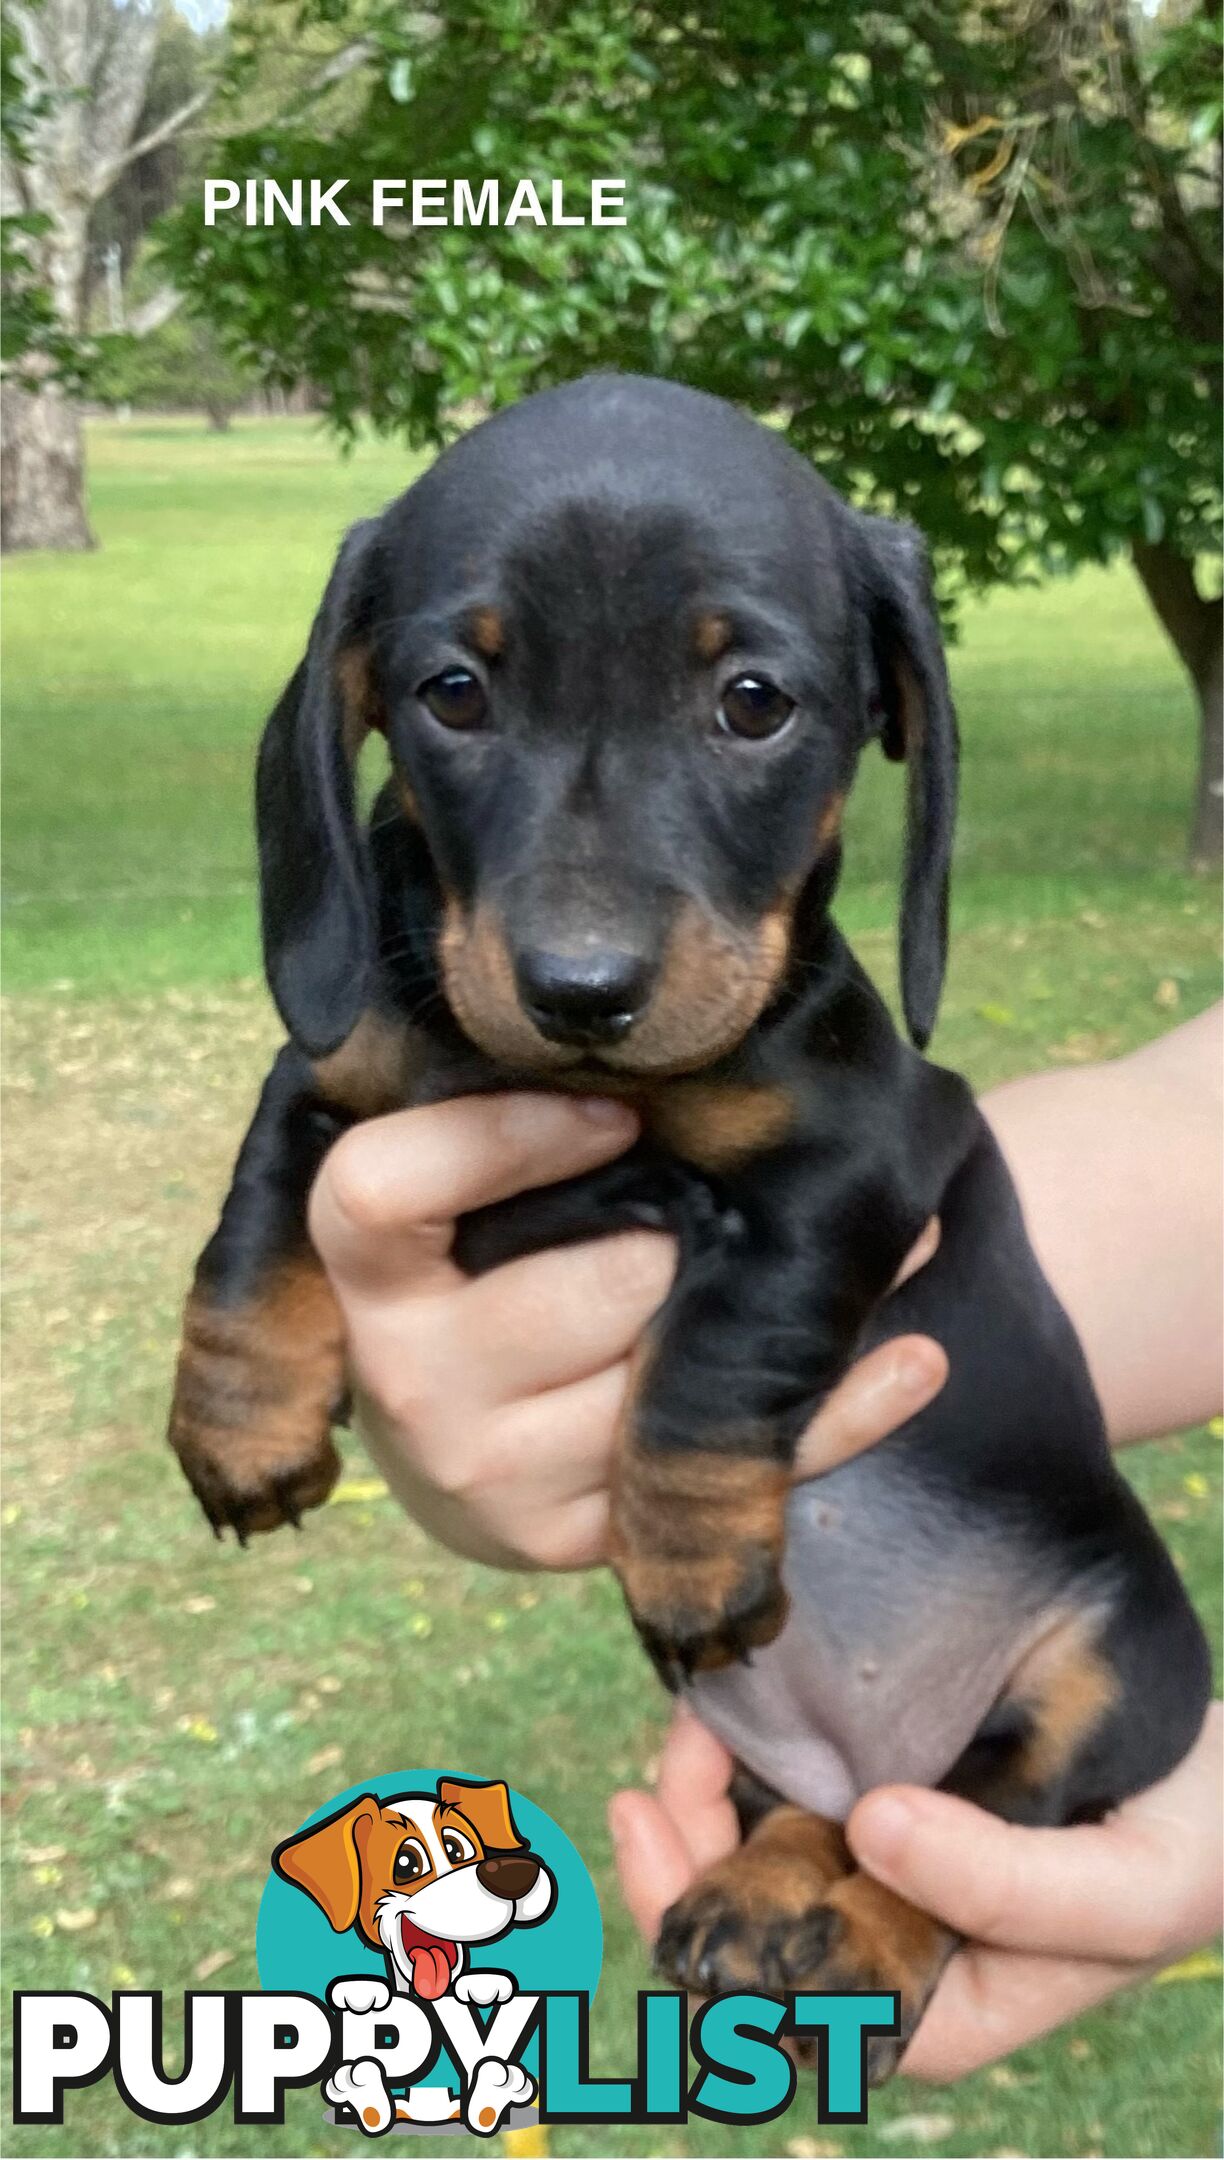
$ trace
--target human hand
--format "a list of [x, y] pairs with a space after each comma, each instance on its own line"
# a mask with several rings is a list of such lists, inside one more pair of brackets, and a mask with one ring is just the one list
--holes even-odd
[[[1125, 1804], [1100, 1825], [1028, 1830], [1007, 1824], [962, 1800], [918, 1788], [880, 1788], [862, 1798], [848, 1820], [846, 1837], [866, 1871], [969, 1938], [947, 1968], [902, 2062], [904, 2073], [939, 2082], [953, 2080], [1007, 2054], [1208, 1940], [1220, 1925], [1221, 1704], [1214, 1704], [1195, 1747], [1169, 1778]], [[615, 1794], [608, 1814], [625, 1899], [648, 1944], [654, 1942], [664, 1912], [704, 1870], [735, 1848], [739, 1829], [728, 1794], [733, 1759], [687, 1708], [677, 1709], [662, 1751], [655, 1791]]]
[[[375, 1462], [408, 1512], [437, 1539], [467, 1557], [503, 1567], [577, 1568], [599, 1563], [606, 1554], [609, 1466], [632, 1350], [671, 1285], [674, 1243], [662, 1234], [638, 1230], [509, 1263], [474, 1281], [464, 1277], [450, 1256], [456, 1216], [505, 1196], [594, 1169], [629, 1146], [638, 1126], [621, 1104], [531, 1093], [458, 1100], [361, 1123], [341, 1138], [323, 1165], [311, 1200], [311, 1231], [344, 1313], [359, 1425]], [[882, 1346], [860, 1362], [826, 1403], [801, 1443], [797, 1475], [811, 1475], [870, 1445], [920, 1410], [940, 1390], [947, 1372], [943, 1351], [924, 1337], [905, 1337]], [[910, 1255], [903, 1275], [930, 1257], [939, 1235], [933, 1223]]]

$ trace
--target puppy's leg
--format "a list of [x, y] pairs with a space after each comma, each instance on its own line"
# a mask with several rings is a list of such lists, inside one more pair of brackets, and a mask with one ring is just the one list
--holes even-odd
[[719, 1221], [682, 1238], [677, 1281], [643, 1348], [629, 1391], [613, 1467], [610, 1554], [641, 1638], [666, 1683], [731, 1662], [777, 1635], [787, 1611], [779, 1568], [794, 1451], [807, 1419], [850, 1364], [860, 1332], [930, 1211], [926, 1196], [900, 1194], [891, 1179], [856, 1164], [834, 1180], [824, 1153], [793, 1150], [736, 1178]]
[[704, 1995], [744, 1990], [779, 1995], [794, 1992], [896, 1992], [901, 2030], [896, 2036], [877, 2034], [868, 2041], [868, 2080], [876, 2085], [891, 2074], [956, 1943], [952, 1933], [856, 1869], [839, 1825], [781, 1803], [762, 1816], [737, 1851], [711, 1869], [665, 1914], [654, 1956], [661, 1972], [676, 1985]]
[[250, 1532], [271, 1530], [325, 1500], [340, 1465], [329, 1433], [344, 1406], [343, 1338], [338, 1307], [306, 1231], [309, 1189], [322, 1159], [346, 1121], [320, 1103], [308, 1065], [290, 1046], [275, 1061], [244, 1143], [218, 1228], [200, 1258], [185, 1313], [168, 1437], [216, 1534], [229, 1525], [243, 1543]]
[[1133, 1496], [1119, 1481], [1117, 1510], [1113, 1526], [1112, 1553], [1104, 1584], [1097, 1569], [1047, 1619], [1021, 1657], [1000, 1697], [942, 1786], [1009, 1820], [1038, 1827], [1095, 1820], [1172, 1772], [1197, 1739], [1212, 1692], [1211, 1656], [1204, 1633], [1167, 1552]]

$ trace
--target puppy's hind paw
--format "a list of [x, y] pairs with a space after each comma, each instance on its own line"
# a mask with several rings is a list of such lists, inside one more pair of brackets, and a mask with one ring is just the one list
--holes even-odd
[[351, 2107], [362, 2130], [369, 2136], [378, 2136], [387, 2130], [395, 2118], [396, 2110], [387, 2088], [382, 2068], [374, 2058], [361, 2058], [351, 2063], [340, 2064], [324, 2085], [324, 2094], [334, 2105]]
[[486, 2137], [496, 2133], [510, 2109], [528, 2105], [535, 2095], [535, 2080], [519, 2065], [491, 2055], [480, 2059], [473, 2070], [464, 2111], [465, 2126], [474, 2134]]

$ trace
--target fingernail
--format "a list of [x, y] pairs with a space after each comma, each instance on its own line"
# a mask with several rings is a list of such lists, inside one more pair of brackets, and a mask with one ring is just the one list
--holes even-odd
[[593, 1096], [579, 1096], [575, 1100], [578, 1111], [593, 1123], [606, 1128], [622, 1128], [627, 1132], [635, 1128], [637, 1122], [636, 1115], [628, 1105], [616, 1099]]
[[895, 1372], [895, 1382], [899, 1391], [915, 1399], [928, 1400], [942, 1384], [946, 1371], [946, 1362], [942, 1353], [934, 1343], [916, 1340], [898, 1351]]

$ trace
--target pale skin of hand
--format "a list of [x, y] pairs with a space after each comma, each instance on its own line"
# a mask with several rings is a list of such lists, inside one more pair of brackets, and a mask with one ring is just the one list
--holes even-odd
[[[345, 1314], [363, 1434], [391, 1489], [425, 1529], [463, 1555], [503, 1567], [581, 1568], [605, 1556], [608, 1463], [631, 1351], [672, 1280], [669, 1240], [643, 1231], [514, 1263], [469, 1283], [449, 1257], [455, 1215], [509, 1193], [594, 1168], [629, 1145], [635, 1126], [621, 1106], [522, 1095], [402, 1113], [358, 1127], [333, 1149], [316, 1186], [310, 1223]], [[1215, 1711], [1188, 1762], [1101, 1827], [1047, 1832], [1011, 1829], [965, 1803], [910, 1789], [879, 1791], [859, 1802], [847, 1830], [861, 1865], [974, 1939], [943, 1980], [903, 2066], [923, 2078], [950, 2079], [1006, 2053], [1207, 1938], [1219, 1923], [1220, 1717]], [[1039, 1258], [1079, 1328], [1114, 1441], [1136, 1439], [1211, 1415], [1217, 1403], [1221, 1298], [1208, 1261], [1218, 1251], [1220, 1008], [1125, 1060], [1012, 1083], [983, 1103], [1015, 1176]], [[625, 1898], [650, 1940], [666, 1905], [737, 1840], [725, 1750], [691, 1718], [678, 1713], [664, 1747], [656, 1792], [617, 1794], [610, 1813]], [[804, 1435], [795, 1474], [812, 1476], [872, 1444], [934, 1398], [947, 1374], [942, 1351], [922, 1337], [885, 1344], [851, 1372]], [[932, 1225], [903, 1272], [929, 1258], [938, 1234]]]

